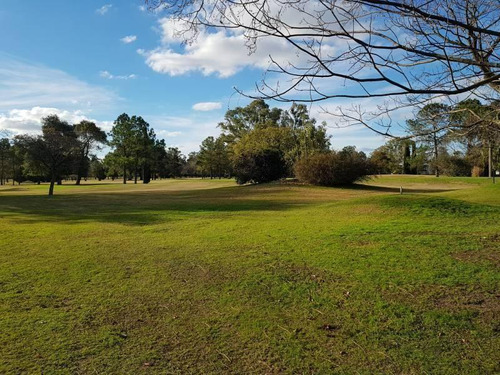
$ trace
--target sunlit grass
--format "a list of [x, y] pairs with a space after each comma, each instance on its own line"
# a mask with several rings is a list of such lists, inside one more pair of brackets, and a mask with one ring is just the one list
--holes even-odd
[[[159, 180], [145, 186], [119, 183], [56, 187], [56, 197], [45, 197], [47, 186], [30, 185], [0, 188], [0, 373], [231, 373], [333, 373], [482, 374], [500, 372], [499, 301], [500, 188], [486, 179], [464, 179], [382, 176], [358, 187], [336, 189], [303, 186], [289, 183], [238, 187], [232, 180]], [[404, 194], [399, 196], [399, 186], [404, 186]]]

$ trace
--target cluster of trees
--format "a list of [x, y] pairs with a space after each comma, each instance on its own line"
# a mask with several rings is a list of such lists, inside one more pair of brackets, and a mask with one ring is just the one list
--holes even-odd
[[[37, 183], [50, 182], [48, 195], [53, 195], [55, 184], [61, 184], [63, 179], [73, 179], [78, 186], [82, 179], [91, 176], [99, 179], [123, 177], [123, 184], [132, 179], [136, 184], [138, 179], [147, 184], [151, 179], [181, 176], [187, 161], [177, 148], [167, 148], [164, 141], [157, 139], [154, 131], [142, 117], [121, 114], [116, 120], [109, 136], [93, 122], [85, 121], [72, 125], [54, 115], [42, 118], [42, 133], [38, 135], [18, 135], [11, 139], [5, 138], [0, 139], [0, 184], [30, 181]], [[106, 145], [113, 149], [101, 161], [94, 153], [102, 149]]]
[[39, 183], [45, 181], [50, 182], [49, 195], [53, 195], [54, 186], [56, 182], [60, 184], [63, 177], [70, 174], [74, 175], [76, 184], [80, 184], [81, 178], [87, 175], [91, 162], [91, 152], [106, 143], [106, 134], [92, 122], [86, 121], [71, 125], [56, 116], [52, 115], [42, 119], [42, 135], [18, 135], [11, 141], [6, 138], [0, 139], [0, 184], [8, 183], [8, 178], [19, 183], [29, 180]]
[[106, 155], [102, 163], [102, 169], [106, 171], [107, 176], [113, 179], [117, 178], [121, 176], [125, 185], [129, 179], [137, 183], [138, 179], [147, 184], [153, 179], [161, 178], [176, 177], [181, 176], [182, 169], [185, 163], [185, 159], [178, 148], [171, 147], [167, 148], [164, 140], [157, 139], [155, 132], [145, 120], [139, 116], [130, 116], [124, 113], [114, 121], [114, 125], [109, 135], [111, 139], [108, 143], [113, 150]]
[[408, 138], [393, 139], [373, 152], [370, 159], [375, 173], [395, 173], [418, 174], [434, 173], [437, 177], [442, 174], [454, 176], [487, 176], [492, 177], [500, 156], [500, 128], [498, 107], [497, 103], [485, 105], [476, 99], [467, 99], [454, 106], [438, 103], [430, 103], [420, 109], [414, 119], [407, 121], [407, 127], [410, 134]]
[[217, 138], [209, 137], [202, 142], [199, 153], [196, 155], [201, 172], [212, 177], [234, 176], [238, 183], [254, 182], [255, 183], [266, 182], [293, 175], [293, 169], [296, 162], [301, 159], [317, 153], [328, 152], [330, 147], [330, 140], [327, 134], [325, 123], [318, 125], [315, 119], [310, 117], [306, 106], [301, 104], [293, 104], [289, 110], [271, 108], [262, 100], [255, 100], [248, 105], [233, 109], [226, 112], [224, 121], [219, 124], [221, 135]]
[[[108, 135], [94, 123], [87, 121], [71, 125], [54, 115], [42, 119], [42, 135], [19, 135], [10, 140], [2, 139], [0, 143], [0, 183], [5, 184], [9, 178], [20, 183], [27, 180], [38, 182], [50, 182], [49, 195], [53, 195], [54, 185], [62, 183], [63, 178], [74, 178], [79, 185], [81, 179], [92, 176], [100, 180], [106, 178], [122, 178], [124, 184], [128, 181], [148, 183], [153, 179], [192, 176], [216, 178], [235, 177], [238, 183], [265, 182], [293, 175], [294, 167], [298, 161], [315, 154], [329, 152], [330, 141], [326, 131], [326, 124], [316, 124], [316, 120], [310, 117], [306, 106], [294, 103], [289, 110], [271, 108], [262, 100], [255, 100], [248, 105], [227, 111], [223, 122], [219, 124], [221, 131], [219, 138], [208, 137], [201, 144], [198, 152], [192, 152], [186, 158], [176, 147], [167, 148], [164, 140], [157, 139], [154, 129], [140, 116], [130, 116], [124, 113], [115, 120], [111, 130]], [[104, 145], [112, 149], [102, 160], [96, 157], [95, 152], [101, 150]]]
[[[157, 139], [154, 129], [141, 117], [122, 114], [115, 121], [108, 135], [94, 123], [86, 121], [71, 125], [54, 115], [42, 119], [42, 133], [38, 135], [18, 135], [12, 139], [0, 138], [0, 184], [17, 181], [50, 182], [49, 195], [53, 194], [55, 184], [61, 184], [63, 179], [74, 179], [76, 184], [90, 176], [100, 180], [122, 178], [124, 185], [128, 181], [148, 183], [157, 178], [198, 177], [220, 178], [233, 176], [239, 184], [268, 182], [285, 177], [295, 177], [305, 182], [328, 186], [351, 183], [371, 173], [404, 173], [464, 176], [492, 175], [494, 163], [500, 156], [500, 135], [497, 103], [486, 105], [475, 99], [465, 100], [452, 107], [441, 103], [426, 104], [407, 125], [410, 132], [408, 137], [393, 139], [374, 151], [370, 157], [349, 146], [338, 152], [331, 150], [325, 123], [319, 124], [311, 117], [305, 105], [293, 103], [288, 110], [272, 108], [260, 98], [246, 106], [228, 110], [219, 126], [221, 133], [218, 138], [208, 137], [201, 143], [199, 151], [185, 156], [176, 147], [167, 147], [164, 140]], [[101, 160], [94, 154], [106, 145], [112, 150]]]

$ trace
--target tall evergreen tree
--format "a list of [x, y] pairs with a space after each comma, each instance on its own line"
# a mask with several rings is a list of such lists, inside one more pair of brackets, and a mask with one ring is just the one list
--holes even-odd
[[95, 123], [83, 120], [79, 123], [74, 125], [74, 131], [77, 137], [79, 144], [79, 150], [76, 162], [76, 172], [77, 176], [76, 185], [80, 185], [82, 176], [87, 172], [90, 166], [90, 161], [89, 157], [90, 153], [93, 149], [99, 149], [99, 146], [106, 143], [106, 133], [95, 124]]

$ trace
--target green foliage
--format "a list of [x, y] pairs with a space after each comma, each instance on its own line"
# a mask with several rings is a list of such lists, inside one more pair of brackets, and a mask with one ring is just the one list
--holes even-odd
[[16, 137], [16, 145], [22, 151], [24, 162], [24, 167], [27, 172], [32, 174], [46, 176], [50, 179], [49, 195], [53, 195], [54, 185], [56, 181], [61, 179], [63, 175], [70, 171], [79, 150], [79, 144], [75, 133], [73, 127], [66, 122], [61, 120], [56, 115], [52, 115], [42, 119], [42, 136], [35, 136], [25, 135]]
[[262, 183], [274, 181], [286, 176], [285, 164], [282, 153], [278, 150], [269, 148], [267, 149], [256, 149], [240, 152], [235, 155], [234, 170], [236, 180], [238, 184], [253, 183]]
[[102, 145], [107, 144], [107, 138], [106, 133], [95, 124], [95, 123], [84, 120], [77, 124], [73, 125], [73, 130], [79, 143], [79, 149], [75, 160], [76, 166], [76, 173], [77, 177], [76, 184], [80, 184], [81, 178], [87, 175], [90, 167], [90, 153], [94, 150], [100, 150]]
[[[244, 107], [239, 107], [226, 113], [225, 122], [219, 125], [222, 130], [221, 137], [227, 145], [235, 176], [241, 176], [240, 181], [258, 181], [248, 176], [261, 176], [257, 171], [259, 165], [263, 165], [263, 158], [271, 158], [274, 162], [280, 160], [282, 164], [280, 168], [272, 168], [274, 174], [262, 173], [268, 176], [273, 175], [277, 178], [293, 174], [293, 164], [299, 159], [315, 153], [328, 151], [330, 144], [329, 137], [326, 132], [326, 124], [316, 125], [316, 119], [310, 118], [307, 107], [301, 104], [293, 104], [289, 111], [269, 107], [263, 100], [257, 100]], [[252, 162], [250, 157], [255, 157], [260, 159]], [[202, 163], [204, 155], [201, 151]]]
[[196, 156], [196, 162], [203, 176], [208, 176], [211, 178], [216, 177], [221, 178], [231, 174], [231, 168], [229, 156], [229, 148], [225, 141], [225, 137], [220, 137], [216, 139], [210, 136], [204, 140], [200, 146], [200, 150]]
[[[140, 172], [144, 183], [149, 183], [151, 179], [151, 166], [157, 164], [155, 158], [158, 154], [157, 150], [158, 144], [155, 132], [143, 118], [139, 116], [133, 116], [131, 117], [124, 113], [115, 120], [114, 125], [110, 134], [112, 138], [110, 144], [114, 149], [115, 156], [114, 161], [120, 165], [123, 171], [123, 183], [126, 183], [129, 171], [131, 173], [136, 184]], [[164, 144], [159, 145], [164, 147]]]
[[100, 181], [106, 178], [107, 174], [106, 173], [106, 168], [104, 162], [98, 159], [97, 157], [93, 156], [90, 162], [90, 173], [92, 176]]
[[225, 115], [225, 121], [220, 123], [219, 126], [221, 128], [224, 141], [230, 144], [233, 144], [237, 142], [247, 133], [255, 129], [270, 127], [276, 127], [280, 125], [280, 121], [283, 111], [277, 108], [270, 109], [268, 104], [261, 100], [255, 100], [245, 107], [239, 107], [227, 111]]
[[300, 160], [295, 164], [295, 175], [300, 181], [315, 185], [330, 186], [348, 185], [361, 180], [365, 179], [370, 172], [370, 167], [366, 155], [362, 152], [357, 152], [353, 146], [343, 148], [340, 152], [332, 151], [326, 153], [316, 154]]
[[451, 107], [441, 103], [432, 103], [424, 106], [417, 114], [416, 119], [407, 121], [408, 127], [411, 134], [415, 136], [417, 140], [432, 152], [433, 157], [431, 165], [434, 170], [437, 178], [440, 174], [441, 165], [440, 160], [441, 150], [450, 140], [449, 136], [451, 121], [450, 117]]
[[414, 140], [408, 139], [391, 139], [384, 145], [374, 150], [370, 156], [370, 162], [372, 173], [379, 174], [391, 173], [400, 174], [417, 174], [426, 173], [430, 162], [428, 158], [428, 147], [424, 145], [418, 145]]
[[166, 170], [165, 177], [175, 178], [176, 177], [180, 177], [182, 173], [182, 169], [185, 162], [184, 158], [179, 149], [170, 147], [166, 150], [165, 161], [165, 168]]
[[474, 168], [480, 171], [481, 175], [487, 175], [488, 165], [488, 148], [492, 147], [493, 164], [495, 167], [500, 159], [500, 127], [499, 108], [498, 103], [492, 103], [486, 106], [476, 99], [468, 99], [458, 103], [452, 116], [455, 126], [459, 129], [464, 129], [453, 137], [454, 141], [461, 145], [464, 150], [466, 161]]
[[183, 166], [182, 175], [188, 177], [197, 177], [201, 176], [199, 164], [199, 154], [196, 152], [192, 152], [188, 154], [186, 161], [186, 162]]
[[0, 185], [4, 185], [6, 183], [6, 179], [8, 174], [9, 164], [11, 164], [11, 157], [12, 159], [11, 153], [12, 155], [11, 145], [8, 138], [2, 138], [0, 141]]

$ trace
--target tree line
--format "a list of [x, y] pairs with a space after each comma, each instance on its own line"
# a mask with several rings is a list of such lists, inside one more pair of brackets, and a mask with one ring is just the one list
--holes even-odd
[[415, 118], [407, 121], [408, 137], [402, 137], [398, 139], [392, 139], [384, 145], [373, 151], [370, 157], [374, 173], [434, 174], [438, 177], [442, 174], [453, 176], [492, 176], [497, 168], [500, 157], [500, 121], [499, 103], [495, 102], [486, 105], [475, 99], [467, 99], [452, 106], [441, 103], [429, 103], [417, 112]]
[[[93, 177], [99, 180], [123, 178], [123, 184], [130, 180], [137, 184], [138, 178], [144, 183], [149, 183], [151, 179], [181, 176], [183, 166], [187, 163], [178, 148], [166, 147], [164, 140], [158, 140], [154, 131], [142, 117], [122, 114], [114, 121], [114, 125], [109, 135], [93, 122], [85, 121], [72, 125], [55, 115], [51, 115], [42, 119], [41, 134], [37, 135], [22, 134], [11, 138], [1, 138], [0, 143], [0, 186], [10, 182], [20, 184], [26, 181], [37, 183], [49, 182], [49, 195], [53, 195], [55, 184], [62, 184], [63, 179], [73, 179], [78, 186], [84, 178]], [[99, 159], [95, 154], [106, 146], [112, 149], [103, 159]]]
[[[99, 179], [122, 179], [123, 183], [132, 182], [149, 183], [153, 179], [182, 177], [235, 178], [240, 183], [270, 181], [293, 174], [293, 168], [296, 161], [309, 155], [330, 150], [330, 140], [326, 130], [326, 124], [317, 124], [304, 105], [293, 104], [289, 110], [271, 108], [262, 100], [256, 100], [244, 107], [238, 107], [228, 111], [219, 126], [221, 133], [219, 137], [208, 137], [202, 142], [198, 151], [185, 156], [176, 147], [167, 147], [165, 141], [157, 138], [155, 131], [142, 117], [122, 114], [114, 121], [111, 131], [107, 134], [93, 122], [83, 121], [77, 124], [70, 124], [53, 114], [42, 119], [41, 134], [37, 135], [24, 134], [0, 140], [0, 184], [30, 181], [36, 183], [49, 182], [49, 195], [53, 195], [54, 185], [61, 184], [63, 180], [74, 180], [76, 184], [89, 177]], [[106, 146], [111, 149], [101, 160], [95, 155]]]
[[[243, 107], [238, 107], [227, 111], [222, 122], [218, 124], [220, 135], [202, 140], [199, 150], [186, 156], [176, 147], [168, 147], [163, 139], [158, 139], [154, 130], [142, 117], [122, 114], [114, 121], [111, 131], [107, 134], [93, 122], [85, 121], [72, 125], [54, 115], [42, 118], [41, 135], [23, 135], [0, 139], [0, 184], [29, 181], [37, 183], [49, 182], [49, 195], [53, 194], [55, 184], [61, 184], [63, 179], [74, 180], [77, 185], [84, 179], [91, 177], [98, 179], [122, 179], [123, 183], [140, 181], [146, 184], [155, 179], [184, 177], [235, 178], [239, 184], [269, 182], [285, 177], [295, 177], [305, 182], [329, 186], [352, 183], [369, 174], [396, 173], [448, 175], [457, 176], [490, 176], [499, 157], [500, 137], [497, 108], [474, 99], [465, 100], [452, 107], [441, 103], [431, 103], [419, 110], [414, 119], [407, 121], [408, 135], [389, 141], [371, 153], [370, 157], [350, 146], [338, 152], [332, 150], [326, 123], [317, 124], [305, 105], [293, 103], [289, 109], [271, 108], [265, 101], [258, 99]], [[95, 155], [106, 146], [111, 150], [101, 159]]]

